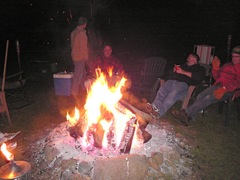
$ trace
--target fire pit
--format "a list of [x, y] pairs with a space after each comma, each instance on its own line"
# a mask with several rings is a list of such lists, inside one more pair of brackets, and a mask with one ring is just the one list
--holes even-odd
[[[85, 114], [80, 116], [79, 110], [75, 107], [75, 113], [72, 117], [67, 113], [66, 119], [69, 121], [68, 130], [70, 134], [76, 141], [80, 141], [80, 147], [82, 151], [92, 151], [96, 148], [102, 149], [104, 151], [110, 151], [118, 155], [122, 153], [129, 153], [131, 149], [133, 143], [138, 143], [139, 139], [141, 141], [137, 133], [138, 124], [136, 114], [124, 105], [120, 101], [122, 97], [122, 87], [124, 86], [126, 79], [123, 77], [114, 77], [114, 84], [111, 77], [107, 77], [102, 73], [100, 69], [97, 69], [97, 79], [93, 83], [88, 90], [88, 93], [86, 103], [84, 107], [85, 109]], [[151, 138], [150, 134], [147, 139], [143, 135], [145, 143]], [[142, 135], [147, 133], [142, 127]]]
[[[121, 77], [118, 82], [113, 85], [109, 86], [104, 75], [100, 73], [98, 78], [93, 84], [89, 90], [85, 106], [85, 113], [81, 115], [76, 107], [74, 112], [66, 115], [67, 121], [61, 124], [50, 132], [46, 137], [31, 145], [29, 153], [27, 154], [29, 159], [33, 165], [33, 177], [37, 179], [134, 179], [146, 179], [170, 177], [174, 179], [182, 179], [191, 177], [191, 169], [185, 164], [191, 164], [191, 160], [186, 158], [188, 151], [186, 147], [181, 144], [179, 139], [176, 138], [171, 125], [167, 122], [162, 120], [162, 124], [160, 127], [152, 124], [149, 124], [143, 128], [139, 124], [138, 120], [139, 116], [136, 112], [135, 108], [121, 101], [122, 96], [121, 90], [126, 79]], [[144, 136], [147, 132], [148, 136]]]
[[70, 136], [68, 129], [68, 122], [63, 122], [54, 129], [45, 137], [34, 143], [29, 146], [29, 150], [26, 154], [26, 159], [32, 164], [32, 173], [33, 179], [72, 179], [76, 178], [97, 179], [116, 179], [117, 176], [120, 179], [140, 179], [153, 177], [157, 178], [172, 177], [172, 179], [191, 179], [192, 171], [191, 163], [192, 165], [191, 155], [188, 150], [188, 146], [183, 143], [180, 139], [176, 138], [171, 124], [163, 120], [161, 127], [150, 124], [146, 127], [146, 131], [151, 132], [152, 137], [148, 142], [136, 144], [132, 146], [129, 154], [126, 154], [95, 147], [87, 151], [83, 151], [81, 147], [81, 142]]

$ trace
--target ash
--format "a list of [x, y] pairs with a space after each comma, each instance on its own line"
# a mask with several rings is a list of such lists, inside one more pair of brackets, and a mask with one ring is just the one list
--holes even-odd
[[[28, 153], [26, 153], [26, 159], [32, 164], [32, 179], [104, 179], [108, 177], [108, 179], [116, 179], [117, 176], [120, 179], [159, 179], [167, 177], [175, 179], [192, 179], [192, 158], [187, 145], [183, 144], [180, 139], [176, 138], [172, 126], [166, 122], [160, 127], [149, 123], [145, 130], [151, 133], [152, 137], [147, 143], [143, 143], [143, 141], [138, 141], [138, 144], [133, 144], [129, 154], [122, 154], [117, 150], [109, 150], [101, 149], [91, 146], [83, 148], [81, 144], [81, 139], [75, 139], [71, 137], [67, 129], [67, 122], [64, 122], [54, 129], [45, 137], [30, 145]], [[128, 171], [125, 175], [122, 171], [127, 167]], [[106, 160], [108, 164], [104, 164]], [[112, 173], [113, 178], [110, 178]], [[135, 170], [129, 169], [130, 167]]]
[[151, 157], [153, 153], [158, 152], [159, 152], [161, 148], [168, 147], [174, 147], [175, 145], [175, 143], [172, 135], [174, 134], [169, 131], [166, 131], [166, 130], [160, 127], [156, 126], [152, 124], [150, 124], [146, 127], [146, 131], [151, 133], [152, 134], [152, 138], [146, 143], [141, 143], [131, 148], [131, 154], [135, 154], [144, 155], [148, 157]]

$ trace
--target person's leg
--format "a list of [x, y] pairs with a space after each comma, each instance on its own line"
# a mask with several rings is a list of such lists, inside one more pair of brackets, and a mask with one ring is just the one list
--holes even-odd
[[214, 95], [214, 90], [215, 90], [220, 87], [217, 86], [211, 86], [209, 87], [199, 94], [193, 104], [186, 109], [186, 111], [187, 115], [191, 117], [192, 119], [202, 110], [203, 110], [211, 104], [219, 102], [225, 100], [233, 94], [231, 93], [225, 93], [223, 97], [220, 99], [216, 99]]
[[220, 99], [216, 99], [214, 95], [214, 90], [215, 90], [219, 87], [217, 86], [211, 86], [199, 94], [193, 104], [190, 106], [185, 110], [180, 110], [182, 111], [176, 110], [172, 110], [172, 115], [182, 123], [187, 126], [188, 126], [191, 120], [194, 119], [199, 112], [204, 109], [211, 104], [225, 100], [231, 96], [232, 96], [233, 93], [232, 92], [228, 92], [224, 94], [224, 96]]
[[175, 81], [174, 83], [169, 90], [168, 94], [167, 95], [162, 103], [162, 105], [159, 111], [160, 116], [163, 116], [168, 110], [170, 108], [176, 103], [176, 101], [184, 99], [182, 98], [186, 95], [189, 86], [184, 82]]
[[72, 90], [71, 94], [74, 96], [78, 95], [79, 89], [79, 88], [81, 81], [83, 81], [85, 70], [85, 65], [84, 61], [80, 61], [78, 62], [74, 62], [74, 67], [75, 65], [74, 71], [72, 85]]
[[161, 86], [160, 87], [158, 91], [157, 90], [157, 94], [152, 104], [153, 105], [155, 105], [159, 110], [162, 106], [162, 104], [167, 96], [169, 92], [173, 87], [176, 81], [177, 80], [169, 80], [167, 81]]

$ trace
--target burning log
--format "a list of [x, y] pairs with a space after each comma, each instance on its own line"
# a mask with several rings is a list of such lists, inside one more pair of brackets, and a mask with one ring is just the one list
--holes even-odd
[[135, 113], [133, 114], [137, 114], [136, 115], [138, 119], [138, 120], [143, 119], [141, 120], [147, 123], [147, 124], [152, 121], [152, 117], [148, 114], [138, 109], [126, 101], [122, 99], [120, 101], [121, 105], [122, 104], [133, 112]]
[[79, 136], [79, 134], [78, 134], [76, 129], [74, 125], [73, 127], [69, 127], [68, 129], [70, 136], [74, 138], [76, 140]]
[[68, 126], [68, 128], [67, 128], [71, 137], [73, 137], [75, 140], [79, 138], [79, 137], [83, 137], [82, 122], [80, 121], [78, 121], [78, 123], [72, 126]]
[[135, 116], [134, 118], [131, 119], [128, 123], [126, 127], [125, 133], [122, 137], [121, 143], [119, 147], [120, 147], [119, 149], [121, 153], [125, 153], [126, 154], [130, 153], [131, 148], [133, 139], [135, 132], [137, 120]]
[[69, 121], [68, 128], [67, 128], [69, 132], [71, 137], [72, 137], [76, 140], [78, 137], [82, 137], [83, 135], [82, 127], [82, 123], [81, 119], [79, 122], [80, 114], [79, 110], [75, 107], [75, 116], [71, 117], [68, 113], [67, 111], [66, 119]]
[[139, 110], [127, 102], [123, 100], [120, 101], [120, 102], [129, 109], [135, 114], [136, 114], [138, 119], [139, 129], [140, 129], [142, 133], [143, 141], [145, 143], [149, 141], [152, 137], [152, 135], [145, 130], [146, 126], [148, 125], [151, 120], [150, 115], [147, 114]]
[[142, 131], [143, 143], [144, 143], [148, 142], [152, 137], [153, 136], [144, 129], [140, 127], [141, 133]]
[[98, 123], [96, 125], [95, 123], [93, 130], [94, 146], [100, 148], [102, 148], [102, 144], [104, 135], [104, 130], [101, 125], [102, 124]]

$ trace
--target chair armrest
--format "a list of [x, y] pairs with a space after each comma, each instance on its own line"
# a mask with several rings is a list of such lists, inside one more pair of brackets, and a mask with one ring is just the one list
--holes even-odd
[[235, 89], [231, 98], [231, 100], [234, 100], [236, 98], [236, 94], [239, 93], [240, 93], [240, 88], [236, 88], [238, 89]]

